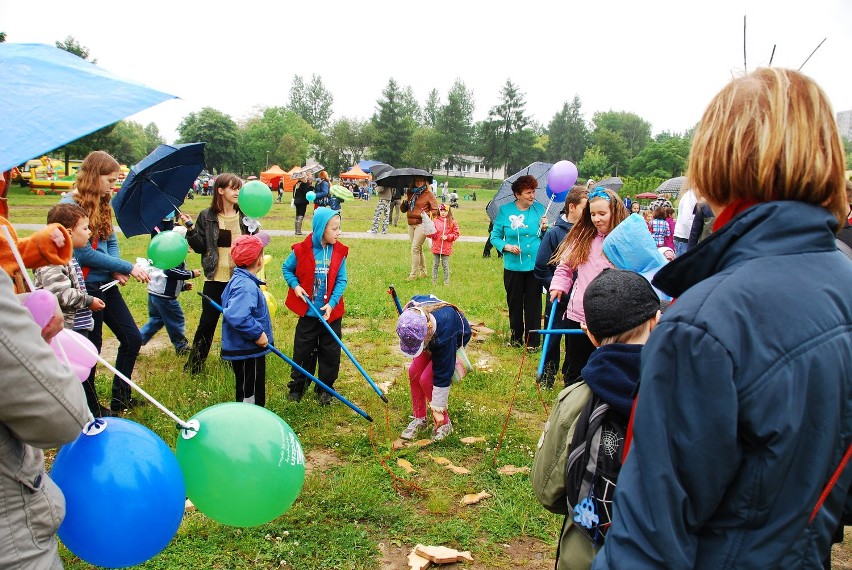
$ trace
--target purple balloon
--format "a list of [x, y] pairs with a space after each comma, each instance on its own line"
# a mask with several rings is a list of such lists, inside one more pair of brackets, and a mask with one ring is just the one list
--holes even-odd
[[550, 185], [547, 185], [545, 190], [548, 197], [554, 202], [562, 202], [566, 199], [568, 194], [571, 190], [566, 190], [562, 192], [554, 192]]
[[569, 191], [576, 181], [578, 176], [578, 171], [575, 165], [571, 162], [566, 160], [562, 160], [553, 165], [550, 170], [548, 176], [548, 186], [556, 193], [565, 192]]

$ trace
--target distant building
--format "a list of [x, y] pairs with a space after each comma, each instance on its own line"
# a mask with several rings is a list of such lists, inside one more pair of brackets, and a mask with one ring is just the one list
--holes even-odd
[[497, 167], [493, 169], [487, 169], [483, 164], [483, 157], [469, 156], [464, 156], [463, 159], [464, 164], [455, 164], [444, 161], [436, 164], [433, 169], [433, 174], [480, 179], [488, 179], [503, 180], [505, 177], [505, 170], [503, 166]]
[[852, 140], [852, 110], [838, 112], [836, 116], [836, 120], [839, 132], [842, 137], [848, 140]]

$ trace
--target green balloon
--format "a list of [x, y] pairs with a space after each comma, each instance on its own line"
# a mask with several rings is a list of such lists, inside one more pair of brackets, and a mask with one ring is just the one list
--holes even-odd
[[222, 524], [239, 527], [252, 527], [272, 521], [281, 515], [293, 504], [300, 493], [305, 479], [304, 455], [298, 437], [284, 420], [269, 410], [252, 404], [231, 402], [212, 406], [201, 411], [191, 419], [198, 421], [198, 430], [192, 438], [185, 438], [186, 431], [177, 439], [176, 454], [184, 475], [187, 496], [204, 515]]
[[162, 231], [152, 238], [148, 248], [147, 256], [155, 267], [165, 270], [174, 268], [184, 262], [188, 252], [188, 243], [184, 236], [174, 231]]
[[240, 210], [247, 216], [256, 219], [261, 218], [269, 212], [272, 206], [273, 200], [272, 193], [266, 185], [258, 180], [254, 180], [247, 183], [242, 187], [239, 193], [238, 202]]

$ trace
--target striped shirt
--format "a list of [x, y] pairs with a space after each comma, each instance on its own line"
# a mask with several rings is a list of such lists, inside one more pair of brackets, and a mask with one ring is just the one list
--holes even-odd
[[[73, 330], [84, 330], [91, 331], [94, 327], [94, 321], [92, 311], [87, 306], [82, 308], [77, 309], [74, 316]], [[87, 293], [84, 282], [82, 270], [76, 259], [72, 256], [69, 264], [73, 272], [73, 276], [78, 290], [85, 294]]]

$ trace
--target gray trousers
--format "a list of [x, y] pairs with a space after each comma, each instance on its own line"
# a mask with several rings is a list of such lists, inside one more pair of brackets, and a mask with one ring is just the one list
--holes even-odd
[[433, 253], [432, 282], [437, 282], [438, 274], [439, 262], [443, 269], [444, 281], [445, 285], [449, 283], [450, 276], [449, 259], [449, 255], [444, 255], [436, 253]]

